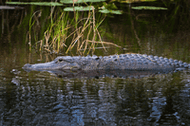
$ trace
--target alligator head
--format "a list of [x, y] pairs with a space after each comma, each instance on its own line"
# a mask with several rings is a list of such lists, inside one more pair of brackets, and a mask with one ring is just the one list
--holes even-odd
[[81, 69], [81, 66], [75, 62], [71, 56], [60, 56], [58, 57], [54, 60], [50, 62], [45, 63], [29, 64], [25, 64], [23, 67], [23, 69], [28, 71], [33, 70], [41, 71], [42, 70], [74, 70], [72, 71]]

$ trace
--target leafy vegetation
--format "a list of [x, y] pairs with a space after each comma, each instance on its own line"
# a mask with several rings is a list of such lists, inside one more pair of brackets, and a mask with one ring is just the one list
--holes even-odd
[[148, 10], [167, 10], [167, 8], [160, 7], [148, 6], [138, 6], [136, 7], [132, 7], [132, 9], [136, 9], [139, 10], [143, 9]]
[[45, 6], [63, 6], [63, 4], [56, 2], [6, 2], [6, 4], [11, 4], [16, 5], [14, 4], [23, 5], [32, 5]]
[[60, 0], [60, 3], [69, 4], [74, 4], [72, 3], [76, 4], [83, 3], [92, 2], [90, 3], [95, 2], [103, 2], [107, 0]]

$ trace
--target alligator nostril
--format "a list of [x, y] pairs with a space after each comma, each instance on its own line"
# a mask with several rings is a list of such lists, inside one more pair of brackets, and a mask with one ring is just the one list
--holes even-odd
[[32, 65], [30, 64], [26, 64], [21, 68], [25, 69], [29, 69]]
[[31, 67], [33, 65], [29, 64], [25, 64], [24, 67]]

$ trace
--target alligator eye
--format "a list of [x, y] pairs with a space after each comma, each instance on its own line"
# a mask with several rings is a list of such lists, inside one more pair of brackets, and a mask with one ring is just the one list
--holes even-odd
[[60, 62], [64, 61], [63, 60], [62, 58], [57, 60]]
[[99, 57], [98, 57], [96, 58], [95, 59], [95, 60], [99, 60]]
[[59, 63], [65, 60], [61, 58], [60, 58], [54, 63]]

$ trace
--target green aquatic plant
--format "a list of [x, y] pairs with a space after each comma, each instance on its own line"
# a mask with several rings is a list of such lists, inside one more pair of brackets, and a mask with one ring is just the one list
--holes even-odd
[[67, 28], [68, 15], [69, 14], [65, 13], [62, 12], [59, 17], [55, 20], [52, 18], [52, 14], [51, 17], [51, 22], [48, 29], [44, 32], [44, 41], [42, 38], [41, 42], [45, 42], [44, 43], [40, 45], [45, 45], [40, 47], [42, 49], [44, 48], [46, 51], [51, 52], [59, 52], [60, 49], [64, 47], [62, 46], [67, 46], [63, 43], [65, 43], [65, 38], [67, 35], [68, 26]]
[[89, 3], [98, 2], [102, 2], [107, 0], [60, 0], [60, 3], [69, 4], [75, 4], [84, 3], [91, 2]]
[[14, 4], [23, 5], [31, 5], [44, 6], [63, 6], [63, 4], [56, 2], [6, 2], [6, 4], [11, 4], [16, 5]]
[[147, 6], [135, 6], [137, 7], [132, 7], [132, 9], [140, 10], [144, 9], [145, 10], [167, 10], [167, 8], [161, 7]]

